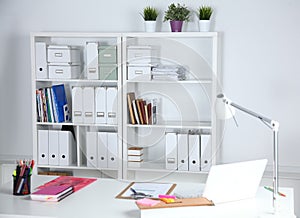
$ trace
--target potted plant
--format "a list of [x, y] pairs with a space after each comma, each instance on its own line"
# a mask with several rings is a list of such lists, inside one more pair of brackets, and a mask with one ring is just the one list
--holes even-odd
[[198, 8], [199, 27], [200, 31], [206, 32], [210, 31], [210, 19], [213, 12], [213, 8], [209, 6], [202, 6]]
[[145, 24], [145, 31], [148, 32], [155, 32], [156, 28], [156, 20], [159, 14], [156, 8], [149, 6], [148, 6], [143, 9], [143, 13], [140, 13], [144, 20]]
[[168, 10], [166, 11], [165, 12], [164, 21], [170, 21], [171, 28], [172, 32], [181, 32], [182, 28], [183, 21], [187, 21], [188, 23], [190, 16], [190, 10], [184, 5], [180, 5], [178, 2], [176, 6], [176, 4], [172, 3], [172, 4], [168, 6]]

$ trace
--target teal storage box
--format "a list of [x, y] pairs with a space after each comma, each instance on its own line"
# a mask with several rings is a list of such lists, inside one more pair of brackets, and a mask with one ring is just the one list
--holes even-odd
[[101, 65], [99, 66], [100, 76], [100, 80], [116, 80], [118, 79], [117, 72], [117, 66], [116, 64], [114, 65]]
[[99, 56], [98, 54], [99, 60], [99, 64], [116, 64], [117, 62], [117, 47], [115, 46], [100, 46], [99, 49]]

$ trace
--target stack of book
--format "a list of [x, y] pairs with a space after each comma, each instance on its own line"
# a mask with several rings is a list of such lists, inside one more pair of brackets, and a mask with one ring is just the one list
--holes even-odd
[[185, 80], [186, 78], [186, 70], [184, 67], [180, 66], [176, 66], [170, 65], [172, 66], [164, 65], [160, 65], [156, 67], [153, 67], [152, 70], [152, 79], [155, 80]]
[[69, 107], [68, 106], [65, 90], [65, 88], [63, 84], [59, 84], [61, 85], [53, 85], [52, 87], [48, 87], [37, 89], [36, 91], [37, 121], [40, 122], [45, 122], [58, 123], [70, 121]]
[[153, 99], [147, 100], [142, 98], [136, 99], [135, 97], [135, 93], [131, 92], [127, 94], [128, 107], [130, 120], [131, 125], [132, 124], [138, 124], [147, 125], [156, 124], [157, 122], [156, 113], [157, 115], [157, 99]]
[[57, 202], [61, 200], [74, 192], [73, 187], [69, 185], [61, 185], [59, 186], [49, 186], [42, 188], [35, 192], [31, 194], [31, 199], [37, 201], [42, 201]]
[[143, 162], [143, 148], [141, 147], [131, 147], [129, 148], [128, 149], [128, 167], [140, 167]]

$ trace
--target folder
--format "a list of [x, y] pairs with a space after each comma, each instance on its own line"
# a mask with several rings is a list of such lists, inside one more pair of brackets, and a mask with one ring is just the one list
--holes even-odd
[[189, 141], [189, 171], [193, 171], [196, 172], [200, 171], [200, 136], [196, 134], [191, 134], [187, 135], [189, 136], [188, 143]]
[[178, 171], [188, 171], [188, 136], [187, 134], [178, 134], [177, 137], [177, 142], [178, 160]]
[[64, 166], [69, 166], [73, 164], [75, 159], [75, 149], [74, 147], [75, 145], [72, 133], [69, 131], [59, 131], [59, 165]]
[[166, 169], [175, 170], [177, 169], [177, 137], [176, 133], [166, 133], [166, 145], [165, 149], [166, 153], [165, 155]]
[[86, 149], [87, 163], [87, 167], [90, 167], [97, 168], [97, 137], [98, 133], [96, 132], [86, 132]]
[[86, 47], [86, 51], [87, 69], [87, 79], [96, 80], [100, 79], [99, 78], [98, 58], [98, 43], [96, 42], [87, 42]]
[[95, 90], [95, 123], [107, 124], [107, 119], [106, 102], [106, 88], [104, 87], [97, 87]]
[[98, 167], [101, 168], [107, 168], [108, 166], [108, 158], [107, 160], [108, 154], [107, 155], [108, 150], [107, 145], [108, 145], [107, 140], [107, 132], [98, 132]]
[[206, 134], [202, 134], [200, 137], [201, 143], [201, 150], [200, 148], [201, 154], [201, 158], [200, 156], [201, 162], [201, 171], [205, 171], [207, 172], [209, 171], [212, 164], [212, 149], [210, 139], [211, 139], [211, 135]]
[[118, 167], [118, 140], [117, 133], [112, 132], [108, 132], [107, 134], [107, 138], [108, 160], [108, 168], [117, 169]]
[[36, 78], [39, 79], [43, 79], [48, 78], [47, 60], [47, 54], [46, 43], [44, 42], [36, 42], [35, 45], [35, 64]]
[[72, 90], [72, 115], [73, 123], [83, 123], [83, 89], [80, 87], [73, 87]]
[[49, 163], [49, 159], [48, 142], [48, 130], [38, 130], [38, 164], [41, 165], [48, 165]]
[[59, 140], [58, 131], [56, 130], [49, 130], [49, 165], [59, 165]]
[[69, 112], [67, 100], [66, 95], [65, 88], [63, 84], [58, 84], [60, 85], [53, 85], [51, 89], [52, 89], [53, 105], [54, 103], [55, 110], [54, 110], [56, 114], [55, 119], [57, 116], [56, 122], [64, 122], [69, 121]]
[[83, 90], [83, 111], [84, 123], [94, 123], [95, 119], [94, 110], [95, 110], [94, 101], [95, 98], [94, 87], [84, 87]]
[[117, 88], [115, 87], [108, 87], [106, 93], [106, 99], [107, 105], [106, 103], [107, 111], [107, 124], [117, 124]]

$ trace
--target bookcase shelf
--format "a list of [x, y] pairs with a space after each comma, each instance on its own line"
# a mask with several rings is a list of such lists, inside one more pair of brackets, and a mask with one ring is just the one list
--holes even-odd
[[[191, 135], [209, 135], [208, 147], [210, 152], [208, 159], [210, 164], [215, 164], [216, 160], [217, 132], [217, 123], [213, 107], [218, 86], [217, 82], [218, 72], [218, 32], [187, 32], [175, 33], [167, 32], [145, 33], [107, 33], [85, 32], [39, 32], [31, 34], [32, 84], [32, 108], [33, 156], [37, 161], [35, 172], [49, 170], [55, 170], [80, 171], [82, 176], [87, 171], [98, 172], [112, 171], [116, 179], [134, 179], [144, 172], [165, 174], [175, 172], [195, 175], [207, 172], [199, 168], [199, 172], [168, 169], [166, 163], [168, 156], [166, 140], [166, 134], [175, 133], [177, 138], [180, 134]], [[86, 87], [95, 90], [99, 88], [117, 88], [117, 96], [114, 102], [117, 117], [115, 123], [79, 122], [74, 120], [76, 110], [74, 104], [74, 88], [85, 89]], [[64, 84], [71, 120], [67, 122], [42, 122], [37, 120], [38, 109], [36, 90], [48, 88], [59, 84]], [[48, 131], [69, 131], [74, 140], [73, 155], [74, 161], [68, 165], [51, 164], [39, 163], [41, 131], [50, 137]], [[51, 46], [66, 46], [71, 49], [80, 48], [80, 73], [74, 77], [68, 77], [50, 78], [49, 68], [51, 64], [47, 59], [47, 49]], [[156, 123], [150, 123], [150, 118], [154, 120], [154, 116], [149, 114], [148, 124], [132, 124], [128, 104], [128, 93], [134, 93], [136, 99], [143, 99], [146, 103], [155, 100], [156, 106]], [[102, 133], [108, 134], [116, 132], [117, 142], [117, 148], [114, 152], [114, 159], [119, 163], [113, 167], [108, 166], [104, 167], [100, 163], [100, 139]], [[141, 49], [150, 48], [150, 55], [151, 63], [146, 63], [146, 70], [150, 65], [151, 76], [146, 75], [147, 79], [131, 78], [129, 68], [133, 66], [140, 72], [139, 67], [143, 67], [143, 60], [138, 60], [136, 65], [130, 58], [129, 50]], [[184, 69], [185, 76], [183, 80], [164, 77], [160, 79], [154, 78], [152, 70], [156, 66], [173, 66]], [[144, 153], [144, 162], [138, 167], [128, 167], [128, 148], [134, 146], [143, 147]], [[109, 76], [115, 68], [115, 77], [92, 79], [91, 72], [101, 72], [105, 58], [109, 61], [116, 58]], [[95, 60], [90, 60], [91, 50], [87, 49], [95, 45], [97, 50], [97, 68], [92, 71], [91, 65]], [[45, 68], [46, 76], [39, 76], [41, 63]], [[103, 49], [108, 52], [117, 52], [100, 56]], [[95, 158], [91, 160], [91, 149], [93, 145]], [[41, 51], [36, 47], [45, 45], [45, 50]], [[54, 145], [48, 142], [48, 149]], [[106, 153], [108, 159], [110, 148]], [[154, 109], [149, 107], [149, 113]], [[103, 102], [108, 101], [103, 98]]]

